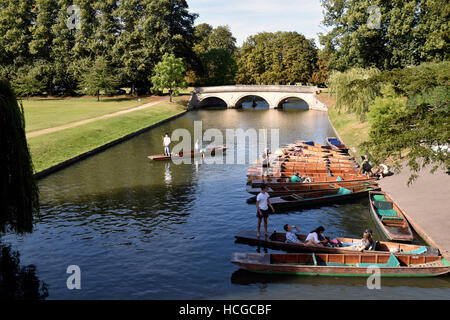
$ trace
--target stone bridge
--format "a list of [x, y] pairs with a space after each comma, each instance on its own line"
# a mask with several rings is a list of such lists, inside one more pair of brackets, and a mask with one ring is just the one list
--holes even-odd
[[254, 97], [258, 97], [263, 99], [268, 103], [270, 108], [281, 108], [286, 99], [293, 98], [298, 98], [306, 102], [309, 108], [315, 110], [328, 111], [326, 105], [319, 101], [315, 95], [321, 91], [317, 87], [307, 86], [279, 85], [235, 85], [233, 86], [199, 87], [194, 90], [188, 105], [189, 109], [201, 108], [208, 105], [212, 101], [219, 99], [223, 101], [228, 108], [238, 108], [242, 106], [242, 102], [245, 98]]

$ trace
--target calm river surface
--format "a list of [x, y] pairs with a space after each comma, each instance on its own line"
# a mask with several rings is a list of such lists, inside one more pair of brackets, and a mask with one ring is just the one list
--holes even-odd
[[[382, 279], [382, 290], [367, 290], [365, 279], [350, 278], [263, 276], [242, 271], [230, 263], [231, 252], [255, 252], [258, 248], [234, 243], [234, 235], [241, 229], [256, 229], [255, 205], [246, 204], [246, 172], [248, 165], [195, 164], [187, 165], [149, 161], [146, 156], [161, 153], [161, 138], [165, 132], [171, 132], [179, 127], [193, 131], [193, 121], [203, 121], [203, 129], [212, 128], [221, 129], [280, 128], [280, 144], [290, 143], [301, 138], [324, 143], [325, 136], [335, 135], [325, 112], [294, 110], [249, 110], [205, 110], [192, 112], [40, 181], [42, 214], [35, 224], [35, 231], [27, 236], [5, 235], [2, 240], [20, 252], [22, 264], [35, 264], [38, 278], [49, 286], [49, 299], [362, 299], [393, 299], [410, 298], [425, 299], [450, 298], [450, 277], [427, 279]], [[285, 223], [296, 224], [305, 233], [322, 224], [330, 236], [359, 236], [366, 227], [376, 229], [370, 218], [367, 199], [352, 203], [270, 216], [269, 230], [281, 230]], [[78, 265], [81, 269], [81, 290], [68, 290], [66, 285], [68, 265]]]

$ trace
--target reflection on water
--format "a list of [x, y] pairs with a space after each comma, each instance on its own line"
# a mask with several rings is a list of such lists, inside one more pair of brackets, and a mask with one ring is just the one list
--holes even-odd
[[[234, 235], [241, 229], [256, 229], [255, 206], [247, 204], [246, 175], [247, 165], [226, 165], [202, 163], [200, 159], [190, 165], [151, 161], [146, 156], [162, 153], [161, 140], [165, 132], [171, 132], [178, 128], [186, 128], [193, 135], [194, 121], [203, 120], [203, 129], [216, 128], [223, 132], [227, 129], [279, 129], [281, 145], [297, 140], [313, 140], [323, 144], [326, 137], [334, 135], [326, 114], [318, 111], [292, 110], [256, 110], [243, 108], [239, 110], [206, 110], [194, 111], [42, 180], [40, 184], [42, 213], [32, 234], [23, 236], [7, 234], [1, 239], [20, 252], [22, 263], [36, 265], [36, 275], [48, 285], [49, 299], [189, 299], [228, 298], [236, 299], [285, 298], [353, 298], [370, 293], [357, 279], [336, 280], [332, 278], [285, 278], [275, 281], [248, 275], [236, 276], [237, 267], [230, 263], [231, 252], [255, 251], [259, 248], [234, 243]], [[367, 199], [362, 199], [355, 202], [275, 215], [269, 218], [269, 230], [281, 230], [285, 223], [296, 224], [305, 234], [320, 225], [325, 226], [327, 235], [359, 237], [366, 226], [376, 230], [370, 218]], [[382, 291], [385, 299], [407, 296], [414, 298], [433, 297], [450, 298], [450, 286], [447, 278], [404, 280], [390, 279]], [[79, 265], [82, 275], [81, 290], [68, 290], [66, 286], [66, 270], [69, 265]]]
[[0, 244], [0, 300], [40, 300], [45, 299], [48, 295], [48, 291], [46, 283], [40, 281], [36, 275], [35, 265], [21, 266], [20, 257], [20, 253], [16, 251], [11, 250], [10, 246], [4, 246]]

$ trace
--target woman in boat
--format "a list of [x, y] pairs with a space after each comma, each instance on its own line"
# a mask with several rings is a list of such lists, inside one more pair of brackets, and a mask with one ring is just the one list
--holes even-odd
[[275, 211], [271, 203], [270, 202], [270, 197], [268, 193], [268, 189], [266, 185], [262, 185], [261, 188], [261, 193], [258, 194], [256, 203], [257, 211], [256, 217], [258, 218], [257, 232], [257, 236], [260, 237], [260, 231], [261, 221], [264, 219], [265, 236], [268, 237], [269, 235], [267, 228], [268, 222], [268, 217], [270, 212], [269, 209], [269, 205], [273, 214]]
[[376, 250], [376, 241], [373, 237], [373, 234], [371, 229], [366, 229], [364, 233], [360, 243], [352, 245], [350, 248], [354, 250], [362, 252], [362, 251], [367, 250]]
[[319, 227], [309, 233], [305, 241], [311, 245], [327, 246], [328, 245], [330, 240], [322, 234], [325, 230], [323, 226], [319, 226]]

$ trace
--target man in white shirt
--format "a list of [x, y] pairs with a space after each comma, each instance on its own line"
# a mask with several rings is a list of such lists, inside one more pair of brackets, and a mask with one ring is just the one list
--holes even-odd
[[300, 233], [300, 229], [296, 226], [291, 226], [287, 224], [284, 227], [285, 232], [286, 230], [286, 243], [295, 243], [300, 244], [304, 243], [300, 241], [295, 233], [292, 232], [293, 228], [295, 228], [296, 229], [298, 233]]
[[256, 203], [257, 211], [256, 217], [258, 218], [258, 227], [257, 236], [260, 237], [260, 228], [262, 219], [264, 219], [264, 222], [265, 234], [267, 238], [269, 235], [267, 228], [268, 223], [269, 209], [269, 205], [271, 209], [274, 214], [275, 210], [270, 202], [270, 197], [267, 191], [267, 186], [262, 184], [261, 189], [261, 193], [258, 194]]
[[171, 140], [168, 134], [169, 133], [166, 133], [164, 139], [163, 137], [163, 142], [164, 152], [165, 156], [171, 156], [170, 151], [170, 147]]

